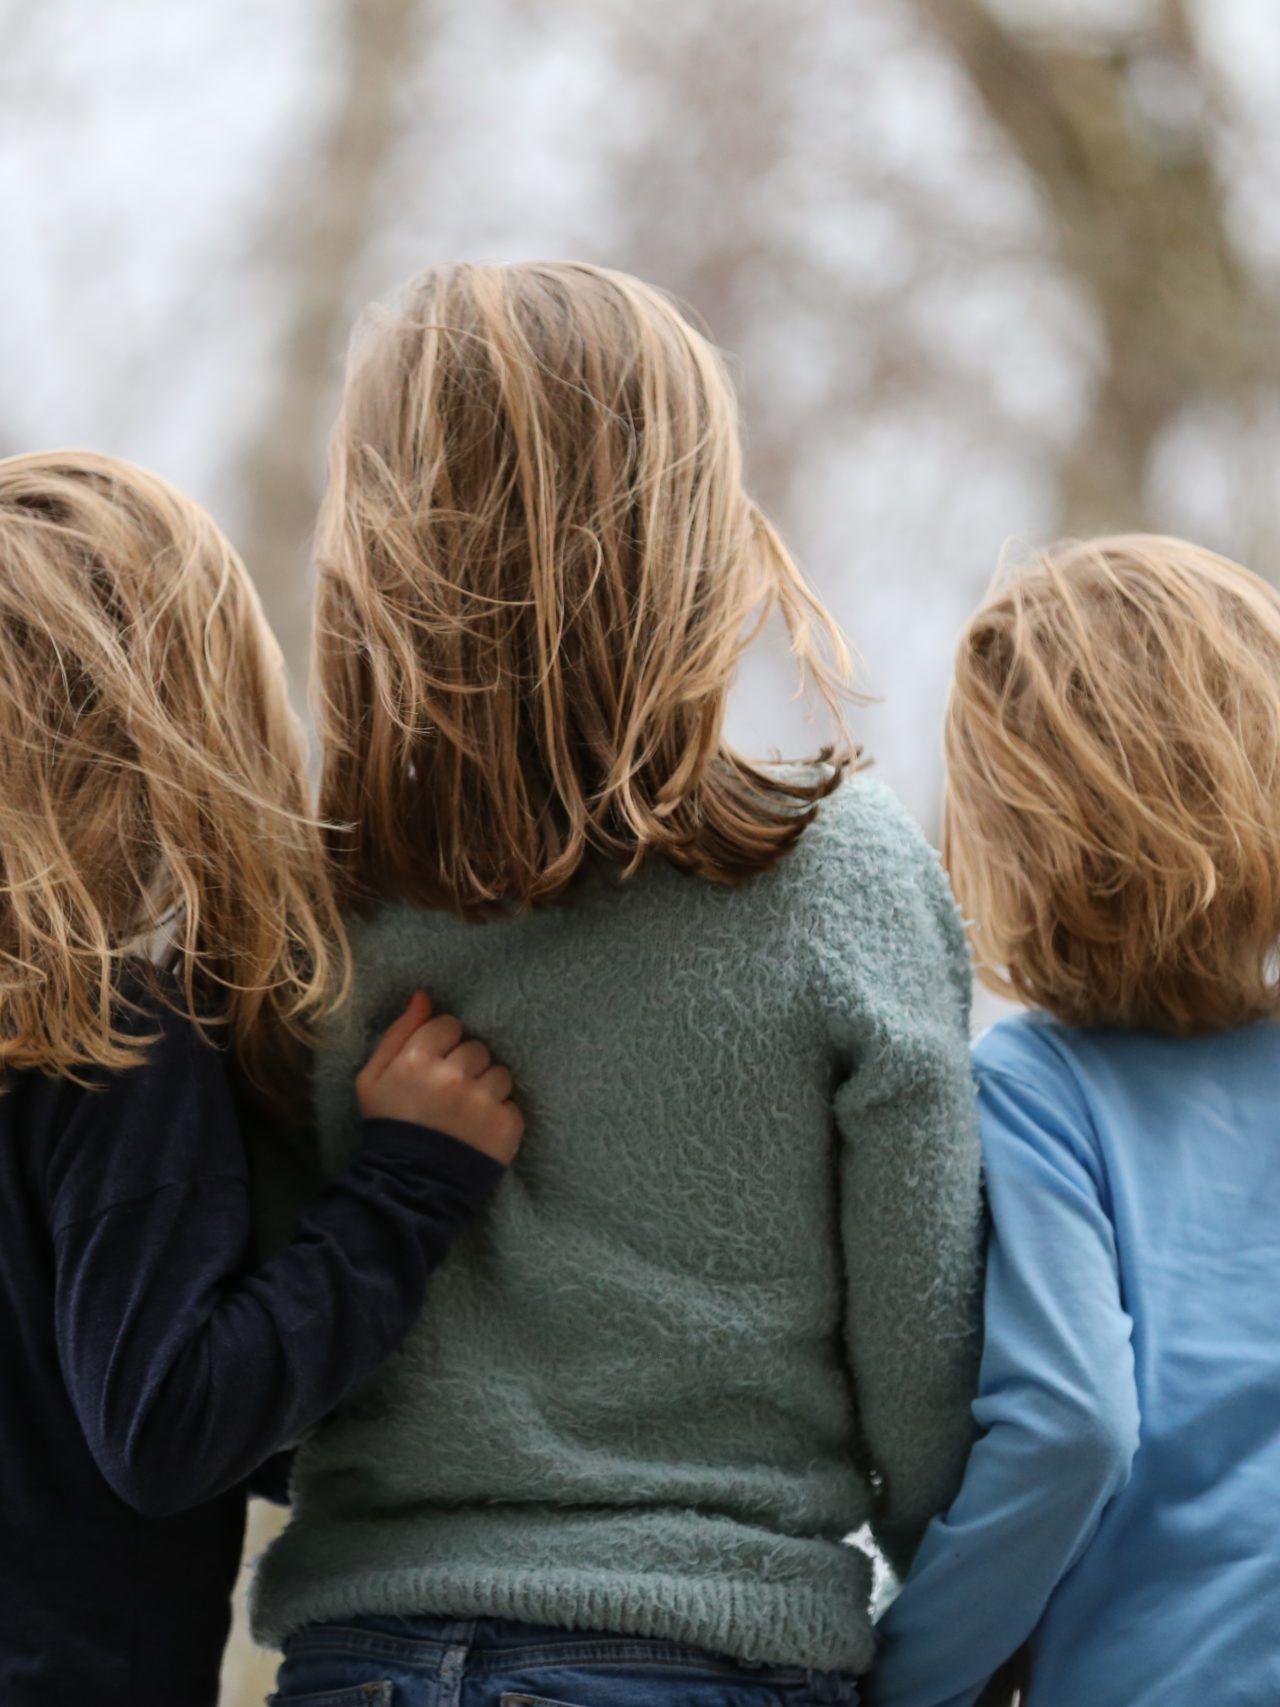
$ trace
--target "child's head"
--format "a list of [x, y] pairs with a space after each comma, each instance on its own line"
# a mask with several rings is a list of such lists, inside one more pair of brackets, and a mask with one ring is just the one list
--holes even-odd
[[1259, 578], [1223, 558], [1169, 537], [1127, 536], [1055, 546], [1020, 571], [1000, 578], [961, 639], [947, 725], [946, 855], [961, 904], [971, 918], [984, 979], [1074, 1024], [1149, 1028], [1178, 1033], [1213, 1031], [1274, 1014], [1280, 1001], [1280, 596]]
[[659, 292], [629, 277], [582, 264], [434, 268], [409, 282], [395, 310], [375, 310], [356, 331], [320, 523], [316, 669], [326, 757], [320, 804], [325, 818], [354, 827], [333, 849], [346, 896], [392, 895], [473, 915], [499, 903], [546, 901], [561, 893], [591, 850], [629, 869], [651, 853], [723, 882], [745, 878], [785, 853], [840, 770], [785, 776], [752, 768], [723, 745], [725, 699], [749, 629], [779, 608], [799, 658], [839, 719], [836, 685], [810, 637], [816, 626], [841, 661], [840, 642], [776, 535], [744, 491], [734, 395], [718, 355]]
[[191, 1015], [224, 1024], [250, 1076], [269, 1077], [266, 1052], [328, 1005], [344, 962], [316, 827], [309, 817], [299, 731], [284, 694], [282, 663], [243, 567], [206, 512], [154, 475], [104, 456], [70, 451], [0, 461], [0, 1065], [77, 1075], [88, 1067], [129, 1065], [140, 1053], [121, 1030], [119, 992], [124, 965], [150, 953], [171, 967]]

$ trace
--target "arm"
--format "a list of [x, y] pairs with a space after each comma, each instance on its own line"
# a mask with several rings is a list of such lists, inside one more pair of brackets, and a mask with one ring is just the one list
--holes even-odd
[[973, 1434], [970, 1407], [977, 1383], [982, 1226], [979, 1149], [968, 1041], [969, 961], [954, 903], [935, 858], [915, 836], [912, 866], [898, 873], [885, 905], [853, 934], [855, 954], [875, 953], [874, 968], [861, 981], [876, 994], [874, 1005], [858, 1004], [851, 1033], [852, 1072], [837, 1093], [843, 1237], [848, 1284], [847, 1341], [865, 1451], [879, 1480], [878, 1508], [871, 1521], [874, 1536], [899, 1576], [904, 1573], [929, 1521], [954, 1495]]
[[67, 1385], [88, 1443], [106, 1479], [128, 1503], [154, 1516], [186, 1509], [238, 1483], [269, 1455], [308, 1429], [395, 1347], [420, 1310], [428, 1277], [458, 1230], [470, 1221], [504, 1170], [498, 1160], [444, 1133], [397, 1118], [367, 1119], [360, 1156], [301, 1216], [291, 1241], [254, 1272], [245, 1272], [251, 1246], [251, 1214], [238, 1116], [220, 1059], [189, 1026], [166, 1016], [161, 1037], [146, 1065], [113, 1076], [104, 1089], [82, 1093], [62, 1142], [74, 1147], [79, 1174], [87, 1181], [111, 1158], [106, 1203], [84, 1201], [73, 1180], [61, 1192], [52, 1231], [56, 1268], [56, 1326]]
[[969, 1707], [990, 1675], [1032, 1634], [1054, 1588], [1086, 1547], [1110, 1498], [1126, 1482], [1137, 1443], [1138, 1417], [1129, 1321], [1121, 1304], [1113, 1230], [1103, 1207], [1098, 1165], [1089, 1136], [1087, 1112], [1069, 1076], [1037, 1086], [995, 1070], [980, 1074], [980, 1109], [993, 1227], [986, 1291], [986, 1340], [977, 1417], [982, 1430], [954, 1507], [932, 1525], [901, 1595], [881, 1621], [882, 1651], [868, 1696], [877, 1707]]

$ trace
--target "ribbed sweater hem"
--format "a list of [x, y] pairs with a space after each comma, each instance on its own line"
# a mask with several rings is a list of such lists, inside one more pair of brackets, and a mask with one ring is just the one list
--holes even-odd
[[866, 1600], [835, 1590], [753, 1581], [701, 1581], [670, 1576], [574, 1571], [566, 1568], [458, 1571], [405, 1565], [327, 1578], [319, 1572], [255, 1595], [253, 1627], [257, 1641], [276, 1648], [303, 1627], [363, 1615], [493, 1617], [571, 1629], [656, 1638], [757, 1664], [787, 1665], [858, 1674], [871, 1664], [873, 1642]]

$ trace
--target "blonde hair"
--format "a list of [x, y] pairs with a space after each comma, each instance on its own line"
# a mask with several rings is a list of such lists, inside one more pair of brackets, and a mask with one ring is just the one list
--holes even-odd
[[345, 953], [316, 825], [308, 811], [300, 731], [286, 700], [282, 662], [242, 564], [206, 512], [155, 475], [103, 455], [68, 451], [0, 461], [0, 1065], [82, 1078], [87, 1069], [128, 1067], [142, 1058], [147, 1041], [125, 1023], [132, 972], [152, 962], [171, 976], [150, 981], [203, 1027], [219, 1027], [251, 1081], [269, 1087], [283, 1047], [333, 1004], [345, 981]]
[[1018, 573], [1000, 578], [961, 639], [947, 723], [946, 860], [973, 929], [984, 981], [1077, 1025], [1109, 1025], [1185, 1033], [1219, 1030], [1275, 1014], [1280, 1000], [1280, 596], [1262, 580], [1235, 564], [1177, 539], [1136, 535], [1056, 545]]
[[[845, 764], [839, 695], [847, 660], [838, 634], [770, 525], [744, 492], [735, 400], [719, 356], [658, 291], [620, 273], [568, 263], [442, 267], [411, 279], [396, 310], [374, 309], [354, 335], [345, 396], [330, 446], [330, 483], [319, 521], [315, 676], [325, 753], [320, 802], [325, 819], [352, 826], [330, 843], [342, 896], [359, 901], [391, 894], [474, 918], [503, 905], [547, 902], [561, 895], [590, 851], [631, 870], [653, 854], [710, 879], [736, 883], [777, 860], [797, 839]], [[725, 699], [742, 650], [770, 611], [780, 610], [802, 669], [830, 707], [841, 745], [816, 772], [780, 773], [752, 766], [723, 743]], [[823, 636], [835, 663], [823, 661], [814, 633]]]

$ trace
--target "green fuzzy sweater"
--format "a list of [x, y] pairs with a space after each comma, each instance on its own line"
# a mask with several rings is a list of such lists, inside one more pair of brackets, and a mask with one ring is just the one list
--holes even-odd
[[657, 864], [626, 881], [603, 869], [584, 877], [568, 904], [478, 925], [397, 905], [355, 928], [358, 992], [344, 1035], [317, 1068], [324, 1165], [337, 1168], [358, 1131], [352, 1079], [373, 1035], [421, 983], [512, 1067], [528, 1123], [524, 1148], [487, 1214], [458, 1240], [433, 1281], [424, 1314], [400, 1352], [302, 1445], [295, 1470], [293, 1520], [262, 1562], [255, 1590], [255, 1633], [272, 1644], [305, 1624], [363, 1614], [486, 1616], [663, 1638], [758, 1662], [858, 1671], [870, 1664], [869, 1560], [844, 1538], [866, 1523], [899, 1570], [955, 1489], [970, 1440], [980, 1286], [979, 1156], [967, 1048], [969, 965], [961, 924], [936, 858], [889, 791], [861, 778], [845, 783], [781, 865], [740, 888], [721, 887]]

